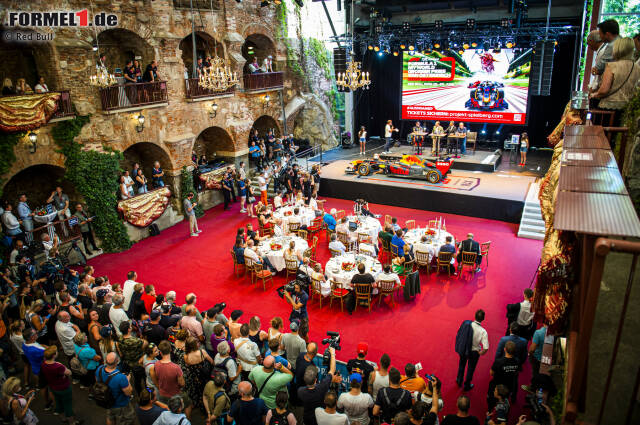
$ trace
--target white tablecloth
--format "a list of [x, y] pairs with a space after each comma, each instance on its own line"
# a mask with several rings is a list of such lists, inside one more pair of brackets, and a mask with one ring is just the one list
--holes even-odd
[[[440, 247], [446, 243], [445, 240], [447, 236], [452, 236], [452, 244], [455, 244], [455, 239], [450, 233], [443, 231], [438, 232], [435, 228], [435, 235], [432, 236], [426, 235], [429, 240], [424, 247], [429, 254], [429, 262], [435, 256], [436, 256]], [[424, 251], [423, 247], [419, 247], [422, 249], [417, 249], [416, 244], [422, 245], [421, 238], [425, 234], [428, 229], [426, 228], [416, 228], [408, 231], [403, 237], [405, 241], [414, 246], [414, 255], [417, 250]]]
[[[294, 207], [286, 206], [274, 211], [273, 215], [274, 217], [282, 220], [282, 226], [283, 230], [288, 231], [288, 224], [290, 219], [293, 215], [284, 215], [290, 212], [293, 214]], [[309, 226], [315, 217], [315, 212], [311, 208], [305, 207], [299, 207], [300, 225], [303, 226]]]
[[[376, 259], [369, 256], [350, 253], [347, 253], [340, 256], [334, 257], [329, 260], [325, 267], [325, 273], [328, 279], [332, 279], [344, 288], [348, 289], [352, 289], [351, 282], [352, 277], [358, 273], [357, 264], [361, 262], [365, 264], [365, 272], [371, 274], [374, 278], [382, 269], [381, 263]], [[342, 264], [346, 262], [354, 264], [353, 270], [349, 271], [342, 270]]]
[[[266, 256], [274, 267], [279, 271], [284, 270], [286, 266], [284, 256], [284, 252], [289, 246], [290, 241], [294, 240], [296, 244], [296, 252], [302, 255], [307, 248], [309, 247], [307, 241], [296, 236], [284, 236], [282, 237], [274, 237], [261, 241], [258, 247], [258, 252], [260, 256]], [[278, 243], [283, 247], [279, 250], [275, 251], [271, 251], [271, 243]]]
[[377, 241], [379, 231], [382, 231], [382, 226], [379, 220], [373, 217], [361, 216], [348, 216], [347, 218], [348, 222], [358, 222], [358, 228], [351, 234], [357, 237], [357, 233], [367, 233], [372, 239], [372, 241]]

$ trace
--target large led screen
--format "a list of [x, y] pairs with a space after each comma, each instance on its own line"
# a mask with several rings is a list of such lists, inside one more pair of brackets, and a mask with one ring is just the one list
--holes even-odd
[[525, 124], [528, 98], [529, 78], [532, 49], [504, 49], [468, 49], [461, 52], [449, 52], [445, 55], [436, 51], [425, 53], [403, 51], [402, 94], [402, 118], [409, 120], [443, 120], [512, 124]]

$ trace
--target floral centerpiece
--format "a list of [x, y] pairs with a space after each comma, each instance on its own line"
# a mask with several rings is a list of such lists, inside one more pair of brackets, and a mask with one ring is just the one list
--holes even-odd
[[427, 229], [425, 233], [425, 235], [430, 236], [434, 236], [436, 234], [435, 230], [431, 229]]
[[277, 251], [282, 249], [282, 245], [281, 244], [276, 242], [272, 242], [270, 245], [271, 250], [273, 251]]
[[285, 211], [284, 214], [284, 216], [290, 216], [292, 215], [292, 211]]
[[50, 213], [45, 207], [38, 207], [34, 212], [35, 215], [38, 216], [42, 216], [40, 217], [46, 216]]
[[351, 262], [343, 262], [341, 266], [341, 269], [344, 271], [351, 271], [354, 269], [355, 265], [355, 263]]

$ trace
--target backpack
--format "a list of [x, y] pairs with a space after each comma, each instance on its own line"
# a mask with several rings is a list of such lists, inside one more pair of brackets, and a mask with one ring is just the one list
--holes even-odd
[[278, 414], [275, 408], [274, 409], [270, 409], [272, 415], [268, 424], [269, 425], [288, 425], [288, 421], [287, 417], [291, 412], [287, 410], [282, 414]]
[[96, 382], [93, 384], [92, 389], [93, 397], [97, 405], [106, 409], [110, 409], [115, 403], [115, 398], [109, 386], [111, 379], [120, 372], [116, 371], [107, 377], [106, 381], [103, 382], [102, 373], [105, 369], [105, 365], [98, 369], [98, 374]]
[[459, 355], [463, 356], [467, 356], [471, 353], [473, 334], [473, 329], [471, 325], [472, 322], [469, 320], [464, 320], [460, 326], [456, 336], [455, 345], [455, 350]]
[[70, 360], [70, 368], [72, 372], [78, 375], [82, 376], [86, 375], [88, 371], [87, 370], [86, 368], [82, 363], [79, 358], [79, 354], [82, 350], [86, 348], [87, 347], [83, 347], [83, 348], [79, 350], [78, 354], [74, 355]]
[[228, 371], [226, 367], [227, 362], [232, 360], [231, 357], [227, 357], [223, 362], [214, 366], [211, 372], [211, 378], [216, 374], [222, 374], [225, 378], [225, 383], [223, 387], [227, 393], [231, 388], [232, 384], [230, 380], [229, 381]]

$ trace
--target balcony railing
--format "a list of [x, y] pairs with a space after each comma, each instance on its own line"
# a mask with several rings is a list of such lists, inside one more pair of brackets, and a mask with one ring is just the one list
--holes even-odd
[[269, 73], [264, 73], [244, 74], [244, 87], [245, 91], [252, 91], [270, 89], [277, 89], [283, 87], [284, 72], [271, 72]]
[[57, 102], [58, 107], [55, 113], [53, 114], [52, 119], [57, 119], [71, 116], [75, 115], [72, 104], [70, 94], [68, 90], [60, 91], [59, 90], [60, 96]]
[[186, 99], [194, 99], [212, 97], [231, 95], [235, 94], [235, 86], [221, 92], [217, 92], [209, 89], [203, 88], [199, 85], [199, 78], [191, 78], [185, 79], [186, 95]]
[[220, 8], [219, 0], [173, 0], [174, 8], [183, 8], [190, 9], [192, 4], [194, 9], [206, 10], [210, 10], [212, 5], [214, 10]]
[[100, 89], [102, 108], [105, 111], [133, 108], [148, 105], [166, 103], [168, 102], [167, 91], [167, 81], [150, 82], [126, 84], [122, 84], [105, 87]]

